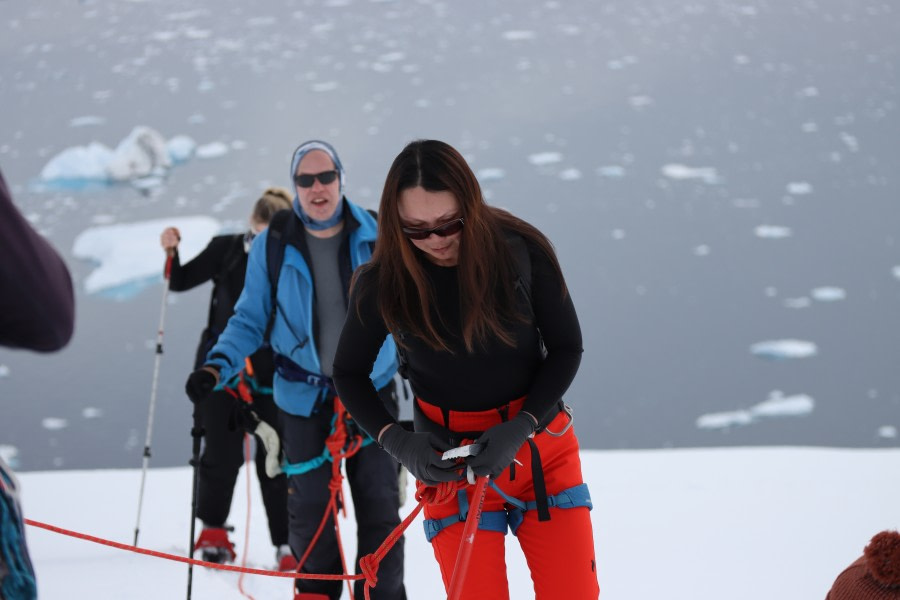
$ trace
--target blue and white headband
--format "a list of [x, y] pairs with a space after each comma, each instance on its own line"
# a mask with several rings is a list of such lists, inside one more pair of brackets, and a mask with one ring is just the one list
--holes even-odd
[[[339, 223], [343, 218], [343, 191], [345, 180], [344, 168], [334, 148], [326, 142], [317, 140], [311, 140], [302, 144], [295, 150], [292, 158], [290, 175], [292, 186], [295, 191], [293, 206], [295, 212], [307, 228], [313, 230], [325, 230]], [[330, 157], [339, 175], [339, 192], [341, 199], [336, 211], [329, 219], [322, 221], [312, 218], [303, 211], [293, 182], [298, 166], [305, 155], [314, 150], [323, 151]]]

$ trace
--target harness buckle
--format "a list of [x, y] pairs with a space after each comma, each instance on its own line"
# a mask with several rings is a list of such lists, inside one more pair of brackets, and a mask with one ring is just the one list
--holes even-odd
[[573, 424], [573, 412], [571, 408], [568, 404], [563, 403], [563, 411], [567, 416], [568, 421], [564, 427], [560, 432], [555, 432], [550, 430], [549, 427], [545, 427], [543, 431], [549, 435], [555, 437], [560, 437], [566, 433], [570, 429]]

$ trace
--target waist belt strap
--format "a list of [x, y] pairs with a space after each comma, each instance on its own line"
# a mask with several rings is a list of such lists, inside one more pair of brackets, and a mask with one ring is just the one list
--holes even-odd
[[[508, 495], [491, 481], [490, 486], [511, 506], [507, 510], [491, 511], [482, 512], [479, 522], [478, 529], [488, 531], [495, 531], [505, 534], [508, 528], [515, 536], [519, 527], [524, 520], [525, 511], [538, 509], [538, 501], [522, 501]], [[593, 506], [587, 484], [583, 483], [547, 498], [547, 506], [562, 509], [582, 507], [592, 510]], [[424, 526], [427, 541], [431, 542], [443, 529], [457, 523], [465, 522], [468, 514], [469, 506], [464, 490], [458, 492], [459, 513], [440, 519], [425, 519]]]
[[302, 382], [312, 386], [326, 389], [334, 395], [337, 395], [335, 387], [331, 378], [321, 374], [309, 371], [294, 362], [288, 357], [281, 354], [275, 354], [273, 360], [276, 372], [285, 379], [292, 382]]

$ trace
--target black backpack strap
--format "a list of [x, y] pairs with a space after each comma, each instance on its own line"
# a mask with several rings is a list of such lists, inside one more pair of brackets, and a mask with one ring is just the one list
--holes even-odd
[[528, 310], [528, 316], [532, 321], [534, 318], [531, 289], [532, 279], [532, 265], [531, 260], [527, 246], [523, 237], [517, 234], [512, 233], [508, 233], [505, 238], [513, 256], [516, 272], [516, 277], [515, 286], [517, 290], [521, 291], [526, 301]]
[[264, 343], [269, 344], [271, 332], [273, 327], [277, 310], [277, 296], [278, 284], [290, 227], [293, 213], [292, 209], [286, 209], [276, 213], [272, 218], [269, 224], [266, 242], [266, 262], [270, 285], [271, 310], [264, 334]]

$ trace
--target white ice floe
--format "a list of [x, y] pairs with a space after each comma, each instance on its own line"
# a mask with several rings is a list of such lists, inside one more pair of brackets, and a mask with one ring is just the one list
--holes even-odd
[[48, 417], [43, 419], [42, 419], [41, 423], [44, 428], [52, 431], [56, 430], [60, 430], [68, 427], [68, 422], [66, 419], [54, 417]]
[[784, 339], [780, 340], [771, 340], [759, 342], [751, 345], [750, 349], [751, 353], [762, 358], [777, 360], [807, 358], [816, 355], [818, 351], [817, 346], [813, 342], [794, 339]]
[[133, 223], [122, 223], [89, 228], [75, 238], [72, 253], [76, 258], [90, 261], [99, 265], [84, 281], [84, 290], [90, 294], [99, 294], [119, 300], [130, 298], [148, 285], [161, 280], [165, 258], [159, 244], [159, 234], [168, 226], [178, 227], [182, 240], [179, 246], [179, 258], [185, 263], [201, 251], [209, 241], [221, 228], [219, 221], [207, 216], [165, 218]]
[[10, 372], [11, 372], [8, 366], [4, 364], [0, 364], [0, 378], [4, 378], [9, 376]]
[[165, 138], [157, 131], [148, 127], [140, 126], [134, 128], [130, 134], [117, 146], [106, 166], [108, 177], [114, 181], [125, 181], [151, 175], [157, 175], [169, 169], [172, 163], [167, 151]]
[[846, 299], [846, 291], [842, 288], [830, 286], [817, 287], [811, 291], [812, 298], [821, 302], [833, 302]]
[[92, 116], [87, 116], [77, 117], [70, 119], [69, 124], [70, 127], [79, 127], [99, 125], [104, 124], [107, 120], [103, 117], [90, 115]]
[[900, 279], [900, 265], [899, 265], [892, 267], [892, 274], [895, 278]]
[[311, 85], [310, 89], [314, 92], [325, 92], [332, 91], [338, 88], [339, 86], [337, 81], [329, 81], [325, 82], [318, 82]]
[[108, 176], [106, 167], [113, 155], [112, 150], [99, 142], [93, 142], [85, 146], [77, 146], [68, 148], [51, 158], [41, 171], [40, 178], [45, 181], [74, 180], [85, 180], [108, 181]]
[[536, 153], [528, 156], [528, 161], [535, 166], [543, 166], [560, 162], [563, 160], [563, 155], [558, 152], [549, 151], [547, 152]]
[[681, 164], [666, 164], [661, 168], [661, 172], [667, 177], [678, 180], [700, 180], [708, 184], [714, 184], [719, 181], [719, 177], [715, 168], [711, 167], [692, 167]]
[[477, 171], [476, 176], [478, 180], [483, 182], [500, 180], [505, 178], [505, 171], [500, 168], [485, 168]]
[[628, 101], [632, 108], [636, 109], [640, 109], [645, 108], [653, 104], [653, 98], [649, 96], [645, 95], [637, 95], [629, 97]]
[[195, 154], [198, 158], [205, 159], [221, 157], [229, 152], [229, 147], [225, 143], [219, 142], [211, 142], [213, 143], [206, 144], [196, 147]]
[[878, 432], [879, 437], [889, 439], [893, 439], [898, 437], [898, 431], [896, 427], [891, 425], [886, 425], [879, 427]]
[[82, 417], [86, 419], [94, 419], [102, 417], [103, 413], [102, 409], [94, 407], [84, 407], [81, 412]]
[[721, 429], [736, 426], [745, 426], [757, 422], [760, 418], [765, 418], [808, 415], [814, 410], [815, 402], [813, 398], [805, 394], [786, 396], [779, 390], [773, 390], [767, 399], [746, 409], [700, 415], [696, 421], [696, 427], [703, 429]]
[[86, 145], [69, 147], [52, 157], [41, 170], [40, 179], [47, 183], [64, 185], [85, 182], [114, 183], [154, 177], [163, 178], [173, 164], [183, 162], [191, 157], [195, 144], [188, 136], [176, 136], [168, 141], [157, 131], [147, 126], [136, 126], [113, 150], [102, 143], [94, 141]]
[[581, 179], [582, 176], [581, 171], [576, 168], [569, 168], [565, 169], [558, 174], [559, 178], [565, 181], [573, 181]]
[[597, 174], [602, 177], [609, 178], [619, 178], [624, 177], [626, 171], [624, 167], [617, 165], [604, 165], [596, 169]]
[[811, 300], [807, 297], [799, 297], [795, 298], [785, 298], [783, 301], [784, 306], [788, 308], [797, 309], [808, 308], [811, 304]]
[[755, 405], [749, 410], [753, 416], [767, 417], [790, 416], [799, 416], [811, 413], [814, 409], [815, 403], [813, 398], [805, 394], [798, 394], [790, 396], [784, 396], [782, 392], [778, 390], [773, 390], [765, 401]]
[[197, 144], [192, 138], [186, 135], [177, 135], [166, 142], [168, 153], [173, 163], [178, 164], [188, 161], [194, 154], [197, 148]]
[[518, 41], [531, 40], [535, 38], [535, 32], [528, 30], [510, 30], [502, 33], [502, 39], [509, 41]]
[[787, 185], [786, 188], [789, 194], [794, 195], [806, 195], [812, 193], [814, 187], [808, 182], [801, 182], [792, 182]]
[[754, 233], [757, 237], [769, 239], [783, 239], [791, 236], [792, 232], [791, 228], [783, 226], [767, 225], [761, 225], [754, 228]]
[[18, 467], [18, 459], [19, 451], [17, 447], [6, 444], [0, 444], [0, 459], [14, 469]]

